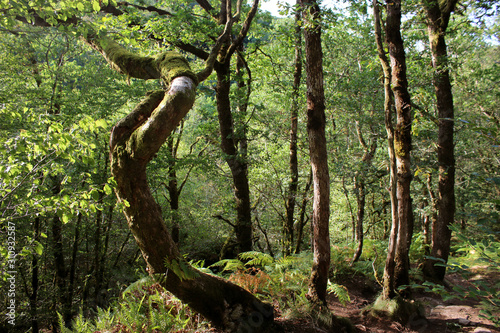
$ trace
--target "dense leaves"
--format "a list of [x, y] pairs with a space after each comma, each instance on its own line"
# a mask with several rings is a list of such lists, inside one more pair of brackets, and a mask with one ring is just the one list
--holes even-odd
[[[73, 19], [78, 16], [93, 24], [96, 32], [108, 31], [113, 38], [141, 55], [155, 55], [158, 49], [181, 51], [197, 70], [223, 28], [212, 16], [193, 1], [140, 1], [126, 5], [111, 1], [2, 1], [0, 23], [0, 243], [0, 284], [6, 291], [15, 270], [16, 326], [26, 332], [37, 318], [40, 328], [59, 327], [57, 312], [68, 327], [76, 317], [75, 329], [94, 313], [133, 332], [132, 312], [138, 314], [136, 325], [193, 329], [206, 323], [168, 297], [153, 285], [136, 285], [127, 292], [116, 321], [105, 308], [132, 282], [148, 274], [113, 193], [115, 182], [109, 173], [109, 135], [112, 125], [125, 116], [148, 90], [161, 89], [161, 83], [137, 80], [116, 74], [80, 37], [88, 33], [88, 26]], [[215, 92], [215, 74], [199, 86], [196, 104], [172, 136], [175, 154], [165, 145], [148, 166], [148, 182], [170, 229], [178, 222], [180, 251], [188, 260], [201, 260], [214, 271], [220, 271], [269, 300], [278, 299], [284, 313], [304, 313], [307, 274], [311, 265], [310, 219], [313, 211], [306, 123], [305, 78], [300, 85], [297, 146], [299, 175], [294, 226], [297, 233], [301, 226], [305, 234], [299, 247], [307, 253], [296, 257], [283, 257], [283, 232], [289, 176], [289, 128], [293, 89], [294, 19], [259, 12], [241, 51], [250, 70], [236, 77], [236, 60], [231, 64], [230, 99], [236, 137], [246, 134], [254, 250], [236, 258], [234, 224], [237, 218], [230, 170], [225, 161], [228, 156], [221, 151]], [[322, 25], [327, 150], [330, 176], [330, 226], [333, 264], [329, 289], [348, 302], [342, 287], [333, 281], [345, 272], [360, 272], [380, 279], [390, 227], [389, 166], [384, 125], [382, 73], [377, 57], [370, 6], [366, 1], [354, 1], [323, 12]], [[497, 250], [500, 212], [500, 121], [498, 5], [495, 1], [460, 1], [448, 24], [447, 40], [455, 110], [456, 192], [456, 213], [450, 266], [478, 255], [491, 267], [498, 266]], [[412, 192], [415, 233], [410, 253], [411, 263], [423, 263], [429, 243], [421, 232], [428, 221], [436, 218], [438, 196], [437, 121], [430, 52], [422, 6], [417, 2], [407, 2], [402, 30], [407, 55], [408, 85], [414, 106], [412, 117]], [[361, 178], [364, 183], [364, 248], [358, 262], [349, 266], [353, 254]], [[238, 87], [241, 77], [252, 85], [246, 114], [237, 108], [246, 96]], [[174, 211], [168, 185], [174, 176], [179, 189], [179, 207]], [[39, 16], [57, 28], [36, 27], [19, 20], [35, 23], [34, 8]], [[162, 325], [159, 307], [167, 311], [182, 309]], [[483, 298], [487, 315], [498, 302], [498, 292], [494, 298]], [[15, 231], [14, 248], [9, 248], [7, 234]], [[372, 161], [368, 162], [362, 156], [374, 146]], [[7, 305], [10, 299], [6, 293], [0, 297], [0, 304]], [[170, 263], [172, 269], [182, 270], [179, 263]], [[1, 316], [6, 319], [7, 307], [2, 305]], [[7, 260], [17, 253], [14, 266]], [[197, 53], [185, 51], [188, 43]], [[94, 329], [110, 329], [95, 325]]]

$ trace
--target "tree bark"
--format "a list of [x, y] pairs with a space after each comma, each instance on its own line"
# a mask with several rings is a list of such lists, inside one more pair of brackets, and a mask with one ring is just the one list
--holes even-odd
[[362, 254], [364, 235], [363, 224], [365, 212], [366, 194], [365, 187], [366, 189], [366, 175], [368, 171], [368, 168], [372, 163], [377, 146], [376, 138], [374, 138], [370, 147], [369, 148], [361, 132], [361, 127], [358, 121], [356, 123], [356, 127], [358, 139], [364, 151], [361, 161], [361, 170], [355, 173], [355, 186], [357, 202], [356, 229], [355, 239], [358, 245], [353, 256], [352, 263], [358, 261]]
[[[441, 1], [433, 0], [423, 2], [427, 16], [427, 23], [430, 46], [432, 54], [432, 65], [434, 69], [433, 83], [436, 96], [436, 105], [439, 120], [438, 129], [438, 147], [437, 151], [439, 168], [438, 217], [432, 226], [432, 242], [431, 257], [442, 259], [446, 264], [450, 252], [451, 230], [449, 226], [454, 222], [455, 208], [455, 168], [454, 145], [454, 108], [452, 90], [448, 66], [448, 57], [445, 36], [451, 13], [459, 0], [453, 0]], [[424, 266], [424, 275], [443, 282], [447, 267], [440, 265], [435, 265], [438, 261], [431, 259], [427, 259]]]
[[312, 222], [314, 259], [309, 286], [308, 297], [313, 303], [325, 303], [330, 260], [329, 215], [329, 200], [330, 190], [325, 129], [326, 122], [323, 77], [323, 56], [321, 42], [321, 29], [318, 21], [320, 17], [320, 8], [315, 0], [301, 0], [303, 16], [311, 27], [304, 29], [306, 60], [307, 107], [307, 130], [309, 141], [310, 160], [312, 169], [314, 187], [313, 192], [313, 217]]
[[306, 217], [306, 213], [307, 205], [309, 201], [309, 195], [310, 189], [312, 185], [312, 170], [309, 174], [307, 183], [303, 191], [302, 196], [302, 201], [300, 205], [299, 218], [298, 220], [296, 233], [297, 235], [296, 244], [294, 254], [299, 254], [301, 251], [301, 246], [304, 232], [304, 228], [310, 218]]
[[389, 163], [390, 179], [389, 191], [391, 202], [391, 228], [389, 236], [388, 251], [384, 269], [383, 282], [384, 298], [390, 298], [394, 296], [394, 291], [392, 286], [394, 285], [394, 269], [395, 247], [397, 239], [398, 227], [399, 227], [397, 210], [396, 181], [397, 177], [396, 166], [396, 161], [394, 149], [394, 128], [392, 119], [394, 106], [393, 95], [391, 88], [391, 83], [392, 79], [391, 74], [390, 64], [385, 51], [382, 34], [381, 17], [378, 0], [373, 0], [374, 19], [375, 29], [374, 29], [378, 55], [384, 75], [384, 92], [385, 96], [384, 103], [384, 108], [385, 126], [387, 134]]
[[395, 131], [394, 144], [396, 157], [397, 175], [397, 187], [396, 192], [398, 204], [398, 220], [399, 224], [395, 258], [395, 283], [394, 288], [409, 284], [409, 251], [413, 229], [413, 218], [412, 205], [410, 193], [410, 186], [412, 177], [411, 166], [411, 103], [406, 75], [406, 59], [400, 27], [401, 27], [401, 0], [387, 1], [387, 21], [386, 34], [391, 62], [392, 76], [392, 89], [394, 96], [397, 120]]
[[[407, 87], [406, 68], [406, 59], [400, 30], [401, 26], [401, 0], [390, 0], [386, 1], [387, 20], [385, 31], [390, 57], [390, 72], [389, 68], [389, 62], [385, 54], [381, 34], [381, 21], [378, 3], [374, 0], [375, 31], [378, 53], [384, 73], [385, 101], [385, 117], [386, 129], [388, 133], [391, 179], [392, 225], [391, 229], [384, 275], [382, 297], [388, 299], [396, 296], [398, 286], [409, 284], [409, 251], [413, 229], [413, 217], [410, 192], [411, 176], [411, 162], [410, 158], [411, 144], [411, 102]], [[397, 122], [395, 131], [392, 128], [392, 98], [394, 98]]]
[[[56, 273], [55, 278], [55, 283], [58, 289], [59, 300], [62, 307], [61, 314], [63, 318], [64, 322], [68, 327], [71, 323], [71, 300], [69, 297], [68, 288], [66, 284], [67, 271], [64, 257], [63, 236], [62, 234], [63, 224], [61, 220], [57, 214], [54, 214], [51, 226], [54, 263]], [[53, 184], [52, 193], [55, 196], [59, 194], [61, 190], [61, 183], [58, 177], [52, 177]]]
[[174, 145], [173, 137], [172, 136], [167, 139], [167, 152], [169, 160], [168, 173], [169, 177], [168, 181], [168, 185], [169, 201], [171, 213], [171, 232], [173, 240], [176, 244], [179, 244], [180, 233], [179, 214], [179, 198], [180, 194], [178, 190], [178, 183], [176, 170], [177, 146], [178, 145]]
[[[284, 231], [284, 254], [288, 255], [293, 252], [294, 242], [294, 213], [296, 204], [296, 200], [298, 188], [298, 177], [297, 136], [298, 127], [299, 93], [302, 74], [302, 40], [301, 36], [302, 32], [299, 22], [301, 17], [301, 12], [298, 6], [295, 13], [295, 41], [294, 78], [292, 90], [291, 120], [290, 129], [289, 161], [290, 177], [288, 188], [288, 193], [286, 205], [286, 221]], [[297, 5], [300, 4], [300, 0], [297, 0]]]
[[[32, 255], [32, 292], [30, 296], [30, 304], [31, 326], [31, 331], [34, 333], [39, 333], [38, 316], [37, 311], [38, 309], [37, 304], [38, 300], [39, 278], [38, 273], [39, 269], [38, 264], [38, 254], [34, 253]], [[39, 242], [40, 236], [40, 218], [36, 217], [33, 224], [34, 241]]]
[[[217, 78], [216, 96], [218, 116], [221, 135], [221, 148], [224, 154], [226, 162], [230, 168], [233, 179], [233, 187], [236, 204], [237, 219], [235, 225], [235, 231], [237, 242], [237, 252], [242, 252], [251, 251], [252, 247], [252, 230], [251, 215], [250, 194], [248, 182], [248, 166], [246, 150], [238, 150], [238, 140], [234, 128], [234, 120], [231, 112], [230, 91], [231, 84], [230, 75], [230, 59], [216, 68]], [[238, 138], [246, 141], [246, 137], [242, 138]]]
[[[157, 62], [157, 69], [152, 69], [161, 74], [162, 79], [168, 84], [168, 90], [151, 93], [136, 107], [132, 113], [114, 127], [111, 139], [111, 171], [117, 183], [115, 191], [119, 200], [124, 206], [124, 212], [131, 230], [147, 264], [149, 274], [155, 278], [162, 286], [209, 320], [216, 326], [230, 332], [250, 330], [263, 332], [273, 319], [272, 307], [261, 302], [245, 290], [220, 278], [197, 271], [184, 260], [163, 221], [160, 207], [155, 201], [147, 184], [146, 166], [192, 106], [195, 98], [196, 76], [190, 69], [186, 60], [177, 54], [168, 54], [169, 62]], [[141, 56], [138, 62], [129, 61], [126, 65], [140, 67], [144, 60]], [[120, 47], [119, 53], [131, 57], [130, 53]], [[108, 50], [101, 43], [102, 52], [109, 54]], [[123, 62], [117, 61], [118, 66]], [[92, 42], [99, 43], [99, 39]], [[140, 72], [137, 68], [134, 72]]]

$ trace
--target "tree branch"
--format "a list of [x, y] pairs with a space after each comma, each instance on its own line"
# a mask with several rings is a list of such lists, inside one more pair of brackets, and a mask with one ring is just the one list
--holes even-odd
[[216, 218], [225, 222], [231, 226], [231, 227], [236, 228], [235, 224], [232, 223], [232, 222], [225, 218], [220, 215], [213, 215], [212, 217]]
[[246, 36], [250, 27], [252, 21], [258, 9], [259, 0], [254, 0], [252, 7], [245, 20], [238, 36], [232, 43], [227, 52], [222, 62], [224, 62], [231, 57], [234, 52], [235, 52], [237, 48], [243, 41], [243, 40]]

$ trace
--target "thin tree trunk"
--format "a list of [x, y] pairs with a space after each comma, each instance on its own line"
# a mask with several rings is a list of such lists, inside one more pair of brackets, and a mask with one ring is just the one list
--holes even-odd
[[426, 215], [423, 227], [424, 236], [425, 252], [426, 255], [430, 255], [430, 251], [432, 247], [432, 236], [431, 227], [436, 223], [437, 217], [437, 201], [434, 192], [432, 188], [432, 173], [429, 173], [427, 177], [426, 184], [427, 192], [430, 199], [425, 202], [430, 201], [431, 209], [431, 213]]
[[[451, 230], [449, 226], [454, 222], [455, 208], [455, 168], [454, 145], [454, 108], [452, 90], [448, 66], [448, 57], [445, 36], [450, 16], [455, 7], [458, 0], [452, 0], [442, 1], [432, 0], [424, 2], [427, 15], [427, 23], [429, 39], [432, 55], [432, 65], [434, 69], [434, 77], [433, 81], [436, 97], [436, 105], [439, 119], [438, 130], [438, 147], [437, 151], [439, 168], [439, 184], [438, 217], [433, 225], [431, 257], [442, 259], [446, 264], [450, 252]], [[424, 275], [443, 282], [446, 271], [446, 266], [437, 265], [435, 260], [427, 259], [424, 266]]]
[[110, 233], [111, 229], [111, 225], [113, 220], [113, 214], [114, 204], [110, 204], [108, 208], [108, 213], [104, 215], [103, 223], [106, 218], [107, 222], [104, 230], [104, 241], [99, 260], [99, 270], [96, 271], [96, 288], [99, 288], [100, 291], [98, 297], [99, 300], [98, 305], [101, 306], [105, 305], [105, 299], [103, 299], [104, 294], [103, 293], [107, 288], [104, 282], [105, 282], [106, 262], [108, 251]]
[[297, 230], [297, 235], [296, 246], [294, 252], [295, 254], [299, 254], [301, 250], [301, 246], [304, 232], [304, 228], [307, 223], [309, 219], [306, 216], [306, 210], [309, 200], [308, 196], [309, 196], [310, 189], [312, 185], [312, 170], [308, 177], [308, 181], [302, 194], [302, 201], [300, 205], [300, 209]]
[[307, 129], [309, 140], [309, 147], [314, 186], [313, 195], [313, 217], [312, 222], [314, 259], [309, 286], [308, 297], [313, 303], [325, 303], [330, 259], [329, 217], [330, 189], [325, 130], [326, 121], [325, 112], [325, 104], [323, 80], [323, 56], [321, 42], [321, 28], [319, 22], [320, 7], [315, 0], [301, 0], [304, 18], [312, 26], [304, 30], [305, 48], [306, 53], [307, 95]]
[[355, 185], [358, 210], [357, 208], [355, 241], [359, 244], [358, 245], [353, 256], [352, 263], [358, 261], [362, 254], [364, 235], [363, 225], [365, 212], [366, 195], [365, 186], [366, 173], [368, 172], [368, 167], [371, 166], [377, 146], [376, 138], [371, 139], [374, 140], [369, 148], [363, 137], [359, 123], [359, 121], [356, 121], [356, 127], [358, 139], [364, 151], [361, 161], [361, 171], [356, 172], [355, 181]]
[[[32, 255], [32, 292], [30, 296], [30, 305], [31, 325], [32, 329], [31, 332], [38, 333], [39, 331], [37, 308], [38, 297], [39, 281], [38, 270], [39, 272], [38, 261], [38, 256], [35, 252]], [[33, 224], [34, 241], [39, 242], [40, 236], [40, 218], [36, 217]]]
[[179, 203], [179, 198], [178, 183], [176, 169], [176, 145], [174, 145], [173, 137], [172, 136], [167, 139], [167, 153], [169, 156], [169, 165], [168, 170], [169, 178], [168, 183], [169, 201], [171, 213], [171, 232], [173, 240], [176, 244], [179, 244], [180, 232], [180, 227], [178, 215]]
[[[68, 289], [65, 281], [68, 273], [66, 269], [64, 257], [63, 238], [62, 234], [63, 224], [61, 220], [57, 214], [55, 214], [52, 219], [52, 223], [51, 227], [52, 233], [52, 241], [54, 261], [56, 274], [55, 283], [59, 291], [59, 298], [62, 308], [61, 312], [65, 325], [69, 326], [71, 322], [71, 300], [68, 299]], [[52, 193], [55, 196], [59, 194], [61, 190], [61, 184], [58, 177], [52, 177], [53, 184]]]
[[384, 270], [383, 281], [384, 298], [392, 298], [394, 295], [394, 269], [397, 235], [399, 226], [397, 210], [396, 181], [397, 177], [396, 166], [396, 161], [394, 147], [394, 128], [392, 120], [394, 110], [393, 94], [391, 88], [391, 83], [392, 79], [389, 61], [385, 52], [382, 34], [381, 17], [378, 0], [373, 0], [373, 4], [375, 27], [375, 36], [378, 54], [384, 76], [384, 90], [385, 98], [384, 103], [385, 125], [387, 136], [389, 161], [390, 181], [389, 190], [391, 201], [391, 227], [389, 236], [388, 251]]
[[290, 180], [288, 188], [288, 196], [286, 204], [286, 222], [284, 230], [284, 251], [285, 255], [289, 255], [292, 251], [294, 246], [294, 214], [296, 203], [296, 199], [298, 188], [298, 177], [297, 136], [298, 127], [299, 93], [302, 74], [302, 31], [299, 23], [301, 18], [301, 11], [299, 7], [300, 0], [297, 0], [297, 6], [295, 14], [295, 41], [294, 80], [292, 90], [291, 120], [290, 131], [290, 143], [289, 147], [290, 155], [289, 161], [290, 175]]
[[217, 78], [216, 97], [219, 122], [221, 134], [221, 147], [233, 178], [234, 192], [236, 203], [237, 218], [235, 232], [237, 240], [237, 252], [245, 252], [252, 250], [252, 230], [251, 217], [250, 194], [248, 182], [248, 162], [244, 151], [238, 151], [234, 128], [234, 124], [233, 117], [231, 113], [231, 105], [229, 96], [231, 83], [230, 76], [230, 63], [228, 59], [227, 61], [216, 68]]
[[78, 250], [80, 239], [80, 229], [82, 217], [82, 215], [80, 212], [77, 217], [74, 234], [72, 254], [71, 261], [70, 269], [69, 286], [68, 285], [69, 293], [69, 298], [72, 302], [73, 298], [74, 288], [75, 282], [75, 278], [77, 262], [77, 258]]
[[353, 211], [351, 203], [349, 197], [349, 193], [346, 186], [345, 181], [345, 176], [343, 173], [342, 178], [342, 187], [343, 191], [346, 201], [346, 203], [350, 213], [351, 221], [352, 241], [356, 241], [356, 220]]

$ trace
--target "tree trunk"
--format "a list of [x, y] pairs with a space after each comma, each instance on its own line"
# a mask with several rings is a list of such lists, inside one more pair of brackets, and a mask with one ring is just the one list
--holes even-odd
[[[438, 147], [437, 151], [439, 168], [438, 217], [432, 227], [432, 242], [431, 257], [442, 259], [446, 264], [450, 252], [451, 230], [449, 226], [454, 222], [455, 208], [455, 193], [454, 189], [455, 181], [454, 130], [454, 110], [452, 90], [448, 66], [447, 46], [445, 40], [445, 36], [450, 16], [458, 0], [449, 0], [441, 2], [433, 0], [424, 2], [427, 15], [427, 23], [429, 39], [432, 55], [432, 65], [434, 69], [434, 77], [433, 81], [436, 97], [436, 105], [439, 119], [438, 130]], [[436, 265], [437, 260], [427, 259], [424, 266], [424, 274], [428, 277], [443, 281], [447, 267]]]
[[[32, 292], [30, 296], [30, 304], [31, 326], [31, 332], [38, 333], [39, 331], [37, 308], [38, 296], [39, 281], [38, 270], [38, 254], [34, 253], [32, 255]], [[39, 242], [40, 236], [40, 218], [36, 217], [33, 224], [34, 241]]]
[[[286, 204], [286, 222], [284, 230], [284, 254], [288, 255], [293, 251], [294, 243], [294, 214], [296, 203], [296, 199], [298, 187], [298, 177], [297, 136], [298, 127], [299, 93], [302, 74], [302, 47], [301, 28], [299, 23], [301, 16], [301, 10], [297, 7], [295, 17], [295, 42], [294, 78], [292, 92], [291, 118], [290, 135], [290, 144], [289, 148], [290, 154], [289, 164], [290, 174], [290, 180], [288, 188], [288, 196]], [[297, 5], [301, 3], [297, 0]]]
[[396, 191], [398, 206], [398, 220], [399, 224], [395, 257], [395, 267], [394, 271], [395, 277], [395, 289], [400, 286], [409, 284], [409, 251], [413, 229], [413, 216], [410, 192], [410, 186], [412, 177], [410, 153], [411, 149], [411, 103], [406, 75], [406, 58], [400, 29], [401, 25], [401, 0], [387, 1], [387, 21], [386, 34], [391, 62], [392, 76], [392, 89], [394, 96], [397, 120], [394, 139], [394, 144], [396, 157], [397, 175], [397, 186]]
[[77, 263], [77, 258], [78, 250], [80, 239], [80, 229], [82, 217], [82, 213], [79, 213], [77, 217], [74, 234], [72, 253], [70, 269], [69, 285], [68, 290], [69, 288], [69, 299], [73, 299], [74, 288], [75, 282], [75, 278]]
[[[221, 147], [233, 178], [233, 187], [236, 203], [237, 219], [235, 225], [235, 232], [237, 240], [237, 252], [242, 252], [251, 251], [252, 247], [252, 230], [251, 215], [250, 194], [248, 180], [248, 165], [246, 151], [238, 150], [238, 144], [234, 126], [233, 116], [231, 112], [230, 93], [231, 82], [230, 77], [230, 63], [228, 59], [227, 61], [216, 68], [217, 78], [216, 96], [218, 116], [221, 134]], [[246, 140], [246, 138], [241, 139]]]
[[176, 169], [176, 151], [177, 153], [176, 145], [174, 145], [173, 137], [169, 137], [167, 141], [167, 152], [169, 160], [168, 175], [169, 173], [168, 187], [169, 197], [169, 201], [171, 213], [171, 232], [173, 241], [177, 244], [179, 244], [180, 233], [179, 214], [178, 210], [179, 208], [179, 198], [178, 183]]
[[296, 233], [297, 233], [296, 248], [295, 246], [294, 254], [299, 254], [301, 250], [302, 239], [303, 239], [304, 228], [310, 218], [306, 218], [306, 211], [309, 200], [308, 196], [309, 196], [310, 189], [312, 185], [312, 170], [308, 177], [308, 181], [302, 194], [302, 201], [300, 205], [300, 209], [299, 216]]
[[[54, 263], [56, 273], [55, 278], [55, 283], [58, 289], [59, 293], [58, 292], [60, 303], [62, 308], [61, 312], [65, 325], [69, 326], [71, 323], [71, 301], [69, 298], [68, 288], [65, 281], [68, 273], [66, 269], [64, 257], [63, 238], [62, 234], [63, 224], [57, 213], [53, 215], [51, 228], [52, 234], [52, 240]], [[52, 192], [54, 196], [58, 195], [61, 190], [61, 183], [58, 177], [52, 177], [53, 185]]]
[[[263, 303], [243, 289], [220, 278], [197, 271], [188, 264], [180, 253], [163, 220], [160, 207], [154, 200], [147, 182], [146, 168], [148, 163], [191, 108], [195, 98], [196, 78], [185, 59], [174, 53], [168, 53], [159, 57], [162, 61], [157, 61], [149, 75], [155, 77], [158, 72], [168, 85], [168, 90], [150, 93], [127, 117], [117, 123], [111, 134], [111, 170], [117, 184], [115, 191], [120, 202], [124, 204], [124, 212], [131, 230], [147, 264], [149, 274], [153, 277], [165, 288], [193, 309], [206, 317], [215, 326], [229, 332], [246, 331], [263, 332], [273, 319], [272, 307]], [[128, 60], [126, 66], [134, 68], [122, 68], [123, 71], [143, 74], [140, 65], [148, 62], [148, 58], [130, 54], [114, 43], [111, 51], [98, 40], [94, 40], [94, 44], [99, 44], [97, 48], [107, 55], [109, 59], [113, 59], [113, 50], [118, 50], [115, 60], [110, 60], [116, 65], [124, 67], [121, 57], [126, 56]]]
[[368, 171], [368, 167], [371, 166], [377, 146], [376, 138], [373, 138], [370, 148], [363, 137], [359, 121], [356, 121], [356, 127], [358, 139], [364, 151], [361, 161], [361, 170], [356, 173], [355, 180], [355, 186], [357, 201], [356, 231], [355, 236], [355, 240], [357, 241], [358, 245], [352, 259], [352, 263], [358, 261], [362, 254], [364, 234], [363, 225], [364, 217], [365, 213], [366, 193], [365, 189], [366, 175]]
[[394, 296], [394, 267], [395, 249], [399, 224], [397, 210], [396, 181], [397, 177], [396, 166], [396, 161], [394, 147], [394, 128], [392, 119], [394, 110], [393, 94], [391, 88], [391, 83], [392, 79], [391, 75], [390, 64], [385, 51], [382, 35], [381, 17], [378, 0], [373, 0], [373, 4], [375, 29], [374, 28], [378, 54], [384, 77], [384, 93], [385, 95], [384, 104], [385, 126], [387, 134], [389, 163], [390, 179], [389, 191], [391, 200], [391, 228], [389, 236], [388, 251], [384, 269], [383, 282], [384, 298], [390, 298]]
[[[409, 284], [409, 250], [413, 228], [413, 217], [410, 193], [411, 174], [410, 163], [411, 137], [411, 102], [407, 87], [405, 54], [400, 30], [401, 24], [401, 0], [390, 0], [386, 1], [387, 20], [385, 31], [390, 57], [390, 65], [384, 50], [381, 31], [381, 22], [378, 2], [374, 0], [375, 33], [378, 52], [384, 74], [385, 100], [385, 122], [388, 135], [391, 179], [392, 224], [389, 241], [388, 251], [384, 273], [382, 297], [387, 299], [395, 297], [398, 286]], [[392, 127], [392, 100], [394, 96], [397, 122], [395, 132]]]
[[356, 220], [356, 225], [355, 240], [358, 244], [352, 259], [352, 263], [358, 261], [362, 253], [364, 236], [363, 223], [365, 212], [365, 203], [366, 199], [364, 179], [358, 179], [361, 177], [358, 175], [355, 180], [355, 184], [357, 199], [357, 204], [358, 206]]
[[330, 189], [325, 130], [326, 123], [323, 78], [323, 67], [322, 62], [323, 58], [321, 42], [321, 29], [318, 22], [320, 10], [319, 6], [315, 0], [301, 0], [304, 17], [312, 26], [304, 30], [306, 58], [307, 110], [307, 128], [309, 143], [310, 160], [313, 174], [313, 217], [312, 222], [314, 259], [309, 286], [308, 297], [313, 303], [318, 302], [325, 303], [330, 260], [329, 215], [329, 194]]

